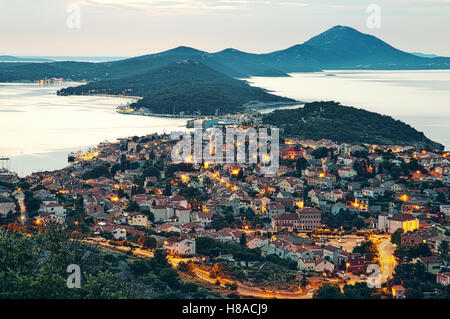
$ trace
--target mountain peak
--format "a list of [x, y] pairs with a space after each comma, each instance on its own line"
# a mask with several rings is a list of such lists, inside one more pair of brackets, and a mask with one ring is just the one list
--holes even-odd
[[392, 65], [400, 63], [405, 64], [418, 62], [418, 57], [399, 50], [395, 48], [378, 38], [372, 35], [363, 33], [351, 27], [338, 25], [331, 28], [305, 42], [305, 46], [330, 53], [335, 54], [339, 61], [338, 65], [362, 65], [371, 66], [379, 63]]
[[159, 53], [160, 54], [166, 54], [164, 55], [171, 54], [202, 54], [206, 53], [206, 52], [193, 48], [185, 46], [178, 46], [178, 47]]
[[324, 32], [338, 31], [342, 32], [343, 31], [348, 31], [360, 33], [359, 31], [351, 27], [339, 25], [338, 25], [331, 28]]
[[238, 50], [233, 48], [227, 48], [223, 50], [218, 53], [224, 53], [228, 52], [233, 53], [238, 53], [242, 52]]
[[382, 41], [370, 35], [362, 33], [355, 29], [347, 26], [338, 25], [333, 27], [318, 35], [305, 42], [305, 44], [316, 46], [326, 46], [340, 44], [350, 44], [355, 41], [364, 41], [377, 39], [380, 43]]

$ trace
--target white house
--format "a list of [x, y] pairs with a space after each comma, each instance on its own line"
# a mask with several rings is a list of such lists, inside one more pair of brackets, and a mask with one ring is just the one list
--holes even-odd
[[149, 227], [149, 221], [148, 216], [142, 213], [138, 213], [134, 212], [135, 213], [129, 213], [128, 216], [128, 224], [132, 226], [138, 226]]
[[325, 259], [320, 258], [315, 261], [315, 271], [320, 272], [331, 272], [333, 271], [335, 266], [334, 265], [332, 262], [328, 261]]
[[413, 231], [419, 228], [419, 220], [411, 214], [398, 214], [390, 216], [386, 213], [381, 213], [378, 217], [378, 230], [383, 231], [390, 233], [394, 233], [398, 229], [403, 229], [403, 232]]
[[1, 202], [0, 203], [0, 216], [4, 217], [8, 216], [7, 215], [10, 211], [13, 212], [15, 211], [15, 203], [12, 201], [3, 201]]
[[343, 167], [339, 169], [338, 170], [338, 175], [342, 178], [352, 178], [356, 176], [357, 174], [356, 170], [350, 167]]
[[156, 205], [151, 208], [151, 212], [153, 213], [155, 222], [160, 221], [166, 221], [172, 216], [174, 216], [174, 212], [173, 208], [169, 205]]
[[213, 212], [209, 211], [200, 211], [194, 213], [194, 220], [198, 221], [199, 222], [203, 225], [205, 226], [211, 222], [212, 220], [213, 214], [214, 216]]
[[43, 212], [55, 214], [56, 216], [66, 218], [66, 216], [67, 210], [60, 204], [51, 202], [51, 203], [46, 204], [42, 204], [40, 210], [41, 211]]
[[167, 249], [177, 254], [182, 255], [191, 255], [195, 254], [196, 250], [196, 244], [194, 240], [188, 239], [183, 239], [175, 237], [170, 237], [165, 241], [163, 246]]
[[450, 217], [450, 205], [440, 205], [440, 212], [444, 214], [448, 217]]

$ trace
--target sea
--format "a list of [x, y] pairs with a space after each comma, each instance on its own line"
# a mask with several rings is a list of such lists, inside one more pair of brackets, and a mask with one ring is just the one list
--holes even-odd
[[351, 106], [391, 116], [408, 124], [422, 132], [429, 138], [444, 145], [446, 149], [450, 149], [450, 70], [387, 71], [361, 71], [329, 70], [324, 72], [312, 73], [294, 73], [287, 77], [254, 77], [247, 80], [251, 85], [261, 87], [273, 93], [306, 102], [319, 101], [334, 101], [339, 102], [343, 105]]
[[[105, 141], [113, 142], [122, 137], [141, 136], [149, 134], [185, 130], [187, 119], [180, 119], [118, 114], [115, 107], [132, 102], [131, 98], [96, 96], [57, 96], [56, 92], [61, 88], [81, 84], [74, 81], [49, 85], [41, 85], [33, 83], [0, 83], [0, 158], [8, 157], [10, 161], [0, 161], [0, 166], [16, 172], [22, 177], [34, 172], [61, 169], [67, 165], [67, 155], [71, 152], [85, 150]], [[305, 102], [334, 100], [343, 104], [391, 116], [396, 119], [406, 122], [433, 140], [443, 144], [450, 150], [450, 70], [414, 71], [345, 71], [328, 70], [320, 73], [294, 73], [287, 77], [253, 77], [247, 80], [251, 85], [264, 88], [276, 94], [292, 98]], [[300, 106], [291, 106], [287, 108], [302, 107], [300, 102]], [[275, 109], [267, 109], [263, 112], [269, 112]]]
[[0, 83], [0, 158], [9, 158], [9, 161], [0, 161], [0, 167], [16, 172], [21, 176], [25, 176], [33, 172], [61, 169], [67, 166], [67, 154], [76, 151], [84, 151], [104, 141], [114, 142], [119, 138], [133, 136], [142, 136], [154, 133], [169, 133], [173, 131], [182, 131], [186, 129], [186, 119], [151, 117], [131, 115], [123, 115], [116, 112], [116, 107], [130, 103], [133, 99], [121, 97], [89, 96], [59, 96], [55, 93], [63, 87], [74, 86], [82, 83], [67, 82], [56, 85], [41, 85], [33, 83]]

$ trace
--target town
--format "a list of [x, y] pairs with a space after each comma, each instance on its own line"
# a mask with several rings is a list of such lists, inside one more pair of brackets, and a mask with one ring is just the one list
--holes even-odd
[[50, 224], [72, 224], [82, 233], [84, 243], [145, 259], [152, 258], [156, 251], [164, 251], [173, 267], [187, 278], [216, 291], [242, 297], [299, 299], [344, 297], [415, 298], [448, 297], [450, 278], [448, 244], [450, 237], [450, 153], [411, 146], [337, 143], [329, 140], [303, 140], [285, 137], [280, 140], [280, 165], [276, 175], [262, 175], [258, 168], [262, 164], [210, 163], [172, 163], [170, 155], [175, 143], [168, 134], [125, 138], [112, 143], [106, 142], [84, 154], [72, 154], [69, 167], [56, 171], [34, 173], [24, 178], [5, 170], [0, 173], [0, 222], [4, 230], [33, 234]]

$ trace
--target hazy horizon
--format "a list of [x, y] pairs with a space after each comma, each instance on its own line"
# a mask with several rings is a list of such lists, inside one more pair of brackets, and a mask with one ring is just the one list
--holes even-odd
[[[336, 25], [344, 25], [375, 36], [403, 51], [450, 56], [450, 43], [441, 36], [450, 33], [450, 0], [383, 0], [363, 2], [356, 0], [349, 0], [339, 4], [332, 0], [301, 1], [289, 0], [77, 0], [70, 1], [48, 0], [30, 1], [20, 0], [0, 0], [0, 26], [4, 31], [0, 38], [5, 45], [0, 55], [35, 56], [130, 57], [160, 52], [183, 45], [213, 53], [229, 47], [252, 53], [265, 53], [283, 49], [305, 42], [310, 38]], [[373, 13], [366, 11], [372, 2], [380, 7], [380, 29], [367, 26], [367, 19]]]

